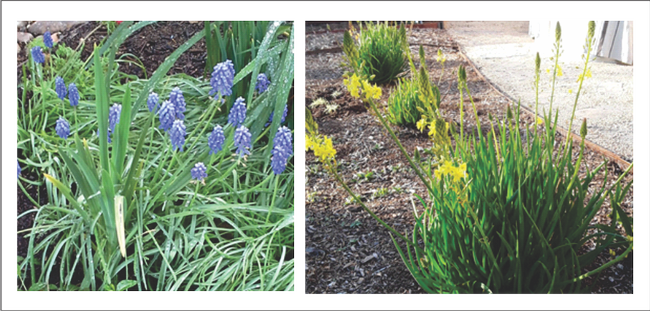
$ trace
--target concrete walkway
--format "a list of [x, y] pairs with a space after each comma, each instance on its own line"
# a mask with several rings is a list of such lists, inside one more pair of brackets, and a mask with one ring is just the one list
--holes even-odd
[[[536, 45], [534, 40], [528, 36], [528, 22], [445, 22], [445, 27], [460, 45], [466, 55], [472, 60], [487, 79], [512, 98], [521, 100], [522, 105], [528, 105], [534, 109], [535, 93], [533, 89]], [[622, 65], [606, 60], [598, 59], [591, 63], [592, 78], [584, 80], [575, 115], [573, 131], [578, 133], [583, 118], [587, 118], [588, 130], [587, 139], [617, 154], [630, 163], [633, 159], [633, 66]], [[579, 56], [565, 61], [559, 56], [564, 75], [556, 79], [553, 109], [559, 109], [559, 125], [567, 129], [578, 87], [577, 79], [583, 68]], [[551, 92], [551, 74], [546, 73], [546, 69], [553, 70], [553, 62], [548, 58], [542, 58], [541, 66], [542, 70], [540, 81], [541, 88], [539, 108], [541, 114], [542, 109], [548, 111]], [[554, 47], [548, 46], [549, 51]]]

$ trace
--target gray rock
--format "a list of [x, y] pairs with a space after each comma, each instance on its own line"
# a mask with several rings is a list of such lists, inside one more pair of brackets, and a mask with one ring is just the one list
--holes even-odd
[[33, 35], [31, 33], [21, 32], [17, 32], [17, 42], [23, 43], [27, 43], [33, 39]]
[[21, 51], [21, 49], [20, 44], [17, 44], [17, 53], [18, 55]]
[[38, 21], [33, 24], [29, 26], [28, 31], [35, 35], [43, 35], [48, 29], [51, 33], [63, 31], [69, 29], [74, 25], [83, 23], [85, 22], [79, 21]]
[[17, 24], [17, 28], [18, 30], [22, 30], [27, 26], [27, 22], [25, 21], [18, 21]]

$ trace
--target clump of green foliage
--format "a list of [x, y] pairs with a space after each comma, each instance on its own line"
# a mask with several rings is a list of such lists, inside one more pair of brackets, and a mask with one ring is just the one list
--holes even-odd
[[409, 63], [413, 77], [401, 79], [396, 87], [392, 92], [388, 100], [387, 113], [388, 111], [387, 120], [391, 123], [397, 125], [415, 125], [421, 118], [423, 114], [433, 115], [439, 108], [441, 98], [439, 88], [431, 82], [428, 73], [428, 69], [425, 62], [425, 57], [424, 50], [421, 45], [419, 50], [420, 62], [420, 69], [416, 71], [412, 56], [408, 54]]
[[386, 22], [377, 24], [368, 22], [357, 31], [350, 23], [350, 30], [345, 32], [344, 37], [343, 50], [345, 54], [344, 66], [357, 75], [368, 77], [370, 81], [381, 84], [389, 82], [394, 80], [405, 72], [408, 67], [407, 61], [408, 47], [408, 43], [405, 26], [402, 24], [399, 28]]

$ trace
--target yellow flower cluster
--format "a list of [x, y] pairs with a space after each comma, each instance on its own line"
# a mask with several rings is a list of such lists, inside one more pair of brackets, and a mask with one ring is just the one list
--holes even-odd
[[350, 93], [354, 98], [358, 98], [360, 97], [359, 93], [359, 89], [361, 85], [359, 77], [358, 77], [355, 72], [350, 78], [346, 79], [343, 80], [344, 84], [347, 88]]
[[380, 99], [382, 94], [381, 88], [372, 85], [366, 80], [362, 80], [356, 73], [347, 79], [344, 79], [344, 84], [347, 88], [351, 95], [355, 98], [360, 98], [360, 91], [364, 96], [366, 100], [373, 99]]
[[592, 74], [590, 68], [589, 67], [583, 77], [583, 74], [580, 74], [576, 82], [580, 82], [582, 79], [587, 78], [591, 78], [592, 76]]
[[442, 166], [438, 169], [434, 171], [435, 178], [441, 179], [443, 175], [448, 175], [453, 177], [454, 182], [458, 182], [461, 178], [466, 176], [466, 170], [467, 166], [466, 163], [461, 163], [458, 167], [454, 166], [451, 161], [445, 160]]
[[380, 88], [375, 85], [374, 86], [364, 80], [363, 83], [363, 91], [367, 100], [372, 99], [370, 98], [376, 99], [380, 99], [382, 94], [381, 88]]
[[332, 140], [325, 135], [322, 139], [317, 137], [314, 139], [307, 134], [306, 141], [306, 151], [313, 150], [315, 156], [319, 157], [320, 162], [324, 162], [333, 159], [336, 154], [336, 150], [333, 147]]

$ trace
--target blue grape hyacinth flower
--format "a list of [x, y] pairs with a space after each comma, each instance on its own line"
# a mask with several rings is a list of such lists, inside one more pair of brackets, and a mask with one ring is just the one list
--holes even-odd
[[191, 169], [191, 173], [192, 179], [194, 179], [199, 181], [203, 181], [208, 176], [207, 173], [207, 167], [201, 162], [199, 162], [195, 164], [194, 168]]
[[292, 140], [291, 130], [284, 126], [279, 129], [275, 136], [274, 141], [272, 153], [272, 161], [271, 165], [274, 173], [277, 175], [281, 174], [286, 168], [286, 164], [288, 160], [293, 153]]
[[46, 47], [48, 47], [50, 50], [53, 46], [53, 40], [51, 34], [51, 33], [48, 29], [43, 35], [43, 41]]
[[184, 119], [184, 114], [183, 114], [186, 110], [186, 105], [182, 91], [178, 87], [174, 87], [176, 88], [173, 88], [169, 96], [169, 101], [174, 105], [176, 114], [176, 118], [182, 120]]
[[59, 99], [64, 100], [66, 95], [67, 95], [67, 92], [64, 80], [62, 77], [58, 76], [55, 79], [55, 90]]
[[266, 91], [268, 87], [270, 84], [270, 82], [266, 75], [264, 73], [260, 73], [257, 78], [257, 84], [256, 82], [255, 90], [260, 94]]
[[122, 105], [115, 103], [114, 104], [109, 110], [109, 131], [113, 132], [114, 130], [115, 132], [115, 127], [119, 122], [122, 106]]
[[[232, 90], [235, 73], [234, 66], [231, 60], [227, 60], [214, 66], [213, 71], [210, 82], [212, 89], [209, 94], [210, 95], [217, 94], [219, 93], [223, 96], [228, 96], [232, 95]], [[214, 99], [218, 99], [216, 95]]]
[[80, 96], [77, 88], [75, 83], [70, 83], [68, 87], [68, 96], [70, 103], [70, 105], [74, 107], [78, 106], [80, 98]]
[[243, 97], [239, 97], [235, 102], [232, 107], [229, 114], [228, 119], [228, 123], [234, 126], [238, 126], [244, 123], [246, 117], [246, 113], [247, 109]]
[[236, 153], [241, 157], [250, 154], [251, 142], [251, 135], [250, 131], [243, 125], [238, 127], [235, 131], [234, 136], [234, 144], [237, 148]]
[[225, 139], [224, 133], [222, 128], [220, 125], [216, 125], [218, 126], [215, 126], [208, 139], [208, 144], [210, 149], [209, 154], [215, 154], [222, 150]]
[[151, 92], [147, 100], [147, 105], [150, 112], [156, 112], [158, 108], [159, 101], [159, 97], [157, 93], [153, 92]]
[[70, 134], [70, 126], [67, 120], [65, 120], [61, 115], [57, 121], [56, 120], [56, 125], [55, 130], [58, 136], [66, 140]]
[[175, 120], [175, 116], [176, 114], [174, 105], [169, 101], [164, 101], [161, 107], [160, 112], [159, 118], [161, 124], [159, 128], [164, 130], [167, 131], [171, 128]]
[[22, 170], [20, 165], [18, 161], [17, 162], [17, 179], [19, 179], [21, 173], [21, 169]]
[[[284, 123], [285, 120], [287, 115], [288, 115], [288, 107], [285, 103], [285, 107], [284, 109], [282, 118], [280, 123]], [[268, 121], [265, 125], [265, 127], [266, 127], [271, 124], [273, 119], [274, 113], [274, 111], [272, 111]]]
[[173, 149], [175, 151], [178, 149], [183, 152], [183, 146], [185, 142], [186, 128], [182, 120], [175, 120], [169, 132]]
[[32, 60], [33, 58], [34, 62], [39, 63], [41, 64], [45, 62], [45, 57], [40, 46], [36, 46], [31, 49]]

